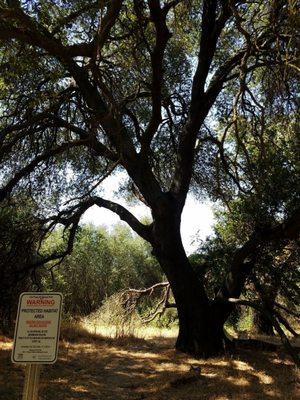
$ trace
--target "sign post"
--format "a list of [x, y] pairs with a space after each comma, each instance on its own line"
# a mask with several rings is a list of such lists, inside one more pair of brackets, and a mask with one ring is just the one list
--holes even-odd
[[23, 392], [22, 400], [38, 400], [39, 377], [40, 375], [40, 365], [38, 364], [28, 364], [26, 365], [25, 376], [25, 380]]
[[19, 363], [26, 364], [25, 382], [22, 400], [38, 400], [38, 395], [39, 377], [41, 364], [52, 364], [56, 362], [58, 353], [58, 347], [62, 302], [62, 293], [45, 293], [39, 292], [29, 293], [27, 292], [20, 295], [15, 331], [13, 349], [11, 358], [13, 363]]

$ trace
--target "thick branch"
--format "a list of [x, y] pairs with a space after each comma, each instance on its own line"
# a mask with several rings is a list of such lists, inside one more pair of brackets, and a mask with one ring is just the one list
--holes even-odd
[[299, 334], [292, 328], [288, 322], [278, 311], [274, 310], [273, 311], [274, 315], [276, 316], [279, 322], [280, 323], [295, 337], [299, 337]]
[[[139, 188], [146, 200], [151, 206], [156, 204], [157, 199], [161, 194], [160, 187], [154, 175], [148, 162], [140, 158], [136, 151], [130, 134], [124, 126], [117, 110], [112, 111], [107, 106], [95, 85], [90, 81], [90, 77], [87, 69], [78, 65], [68, 53], [67, 48], [46, 29], [28, 16], [20, 9], [0, 9], [0, 35], [4, 32], [7, 38], [17, 37], [20, 41], [36, 46], [41, 47], [63, 64], [74, 78], [87, 105], [90, 109], [92, 125], [96, 127], [100, 124], [105, 132], [115, 150], [117, 157], [113, 157], [114, 161], [118, 159]], [[15, 28], [11, 21], [14, 21], [19, 27]], [[93, 145], [99, 148], [99, 144], [95, 141]], [[99, 151], [103, 153], [103, 148]]]
[[162, 91], [164, 70], [163, 69], [163, 62], [165, 50], [169, 39], [171, 36], [166, 23], [167, 10], [161, 8], [159, 0], [149, 0], [150, 16], [155, 25], [156, 37], [154, 49], [151, 53], [151, 66], [152, 70], [151, 87], [152, 110], [152, 114], [148, 125], [142, 138], [142, 152], [148, 153], [151, 141], [161, 122]]
[[217, 1], [204, 0], [201, 28], [200, 50], [198, 57], [198, 63], [195, 75], [193, 80], [192, 97], [192, 102], [191, 109], [193, 114], [198, 111], [197, 103], [203, 94], [206, 81], [208, 74], [216, 49], [218, 39], [225, 24], [228, 19], [232, 14], [231, 10], [226, 1], [223, 4], [222, 11], [218, 19], [216, 14], [217, 6]]
[[[90, 81], [88, 73], [84, 67], [80, 67], [72, 58], [68, 51], [68, 46], [65, 46], [57, 39], [45, 28], [32, 19], [20, 9], [0, 9], [0, 37], [8, 39], [16, 38], [21, 41], [44, 49], [51, 55], [58, 59], [68, 70], [75, 80], [82, 94], [94, 117], [95, 123], [101, 124], [111, 141], [123, 158], [128, 159], [136, 159], [136, 153], [131, 139], [127, 132], [122, 125], [120, 120], [115, 117], [110, 111], [100, 94], [97, 88]], [[17, 28], [10, 23], [14, 21], [19, 25]]]
[[80, 218], [81, 216], [86, 210], [94, 205], [105, 208], [113, 212], [119, 216], [121, 220], [125, 221], [131, 228], [143, 238], [151, 243], [151, 231], [148, 226], [143, 224], [132, 214], [124, 207], [121, 205], [112, 201], [104, 199], [100, 197], [96, 196], [91, 196], [91, 197], [70, 208], [66, 210], [61, 211], [58, 215], [47, 219], [48, 222], [52, 221], [51, 226], [57, 223], [61, 223], [65, 225], [76, 215]]
[[293, 213], [293, 215], [284, 222], [270, 228], [267, 228], [258, 232], [254, 232], [250, 238], [241, 248], [237, 250], [232, 261], [230, 271], [227, 276], [223, 285], [216, 297], [218, 299], [226, 299], [230, 297], [239, 297], [245, 281], [255, 264], [254, 261], [247, 262], [247, 259], [253, 260], [263, 246], [271, 242], [276, 241], [296, 239], [299, 235], [300, 229], [300, 208]]
[[205, 93], [204, 90], [210, 67], [214, 57], [218, 40], [226, 22], [231, 17], [231, 11], [227, 3], [227, 1], [223, 2], [223, 7], [217, 19], [217, 1], [205, 0], [203, 6], [203, 12], [202, 17], [200, 47], [198, 58], [198, 64], [193, 81], [189, 114], [187, 122], [180, 136], [178, 152], [178, 160], [171, 188], [172, 192], [179, 194], [184, 200], [189, 188], [194, 162], [194, 154], [196, 139], [200, 128], [217, 97], [222, 88], [221, 86], [214, 92]]
[[107, 11], [105, 15], [102, 19], [96, 36], [94, 41], [95, 43], [95, 49], [94, 56], [96, 60], [100, 54], [103, 47], [109, 37], [112, 28], [115, 24], [121, 10], [122, 5], [124, 0], [115, 0], [109, 2]]
[[87, 140], [90, 148], [94, 150], [95, 153], [99, 156], [103, 156], [107, 158], [112, 161], [117, 161], [118, 159], [117, 154], [115, 153], [106, 146], [97, 140], [94, 135], [84, 129], [65, 120], [58, 116], [53, 116], [53, 119], [56, 124], [54, 125], [58, 127], [63, 127], [68, 129], [75, 133], [83, 140]]
[[151, 242], [151, 235], [150, 230], [148, 226], [143, 224], [132, 214], [124, 207], [121, 205], [112, 201], [103, 199], [99, 197], [95, 197], [91, 199], [97, 206], [105, 208], [115, 213], [119, 216], [121, 220], [125, 221], [129, 226], [145, 240]]

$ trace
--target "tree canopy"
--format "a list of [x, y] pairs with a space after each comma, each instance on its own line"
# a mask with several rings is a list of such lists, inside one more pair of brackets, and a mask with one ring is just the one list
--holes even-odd
[[[0, 202], [13, 195], [30, 197], [40, 207], [37, 213], [48, 231], [60, 223], [70, 235], [65, 248], [42, 257], [29, 267], [33, 268], [45, 262], [60, 260], [72, 251], [77, 227], [83, 213], [94, 204], [114, 212], [149, 243], [171, 285], [178, 311], [180, 327], [177, 348], [205, 356], [222, 349], [222, 328], [232, 309], [228, 299], [239, 297], [250, 273], [257, 265], [258, 257], [271, 243], [281, 249], [299, 236], [299, 139], [297, 133], [297, 72], [297, 7], [294, 1], [177, 0], [51, 1], [2, 1], [0, 5], [1, 74], [0, 89], [0, 151], [1, 175]], [[217, 201], [234, 214], [240, 207], [246, 228], [237, 242], [225, 276], [211, 299], [185, 254], [180, 235], [180, 218], [189, 190]], [[101, 186], [107, 175], [125, 170], [127, 177], [121, 190], [151, 208], [152, 221], [144, 224], [118, 202], [105, 199], [101, 196]]]

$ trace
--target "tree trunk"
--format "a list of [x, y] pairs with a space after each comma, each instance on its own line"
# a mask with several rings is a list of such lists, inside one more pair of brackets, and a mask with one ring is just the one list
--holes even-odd
[[214, 305], [200, 306], [195, 300], [192, 306], [189, 298], [189, 301], [185, 301], [177, 302], [177, 306], [179, 319], [179, 334], [176, 343], [176, 348], [181, 351], [197, 356], [207, 358], [224, 352], [227, 340], [223, 330], [224, 320], [224, 314]]
[[254, 326], [255, 330], [258, 334], [262, 334], [270, 336], [272, 336], [274, 335], [273, 326], [269, 320], [260, 312], [259, 311], [255, 311], [254, 318]]
[[180, 262], [181, 255], [179, 250], [174, 246], [173, 250], [168, 259], [164, 258], [159, 260], [164, 269], [170, 283], [177, 307], [179, 323], [179, 334], [176, 343], [176, 348], [181, 351], [197, 356], [204, 357], [212, 356], [223, 352], [226, 339], [226, 337], [223, 331], [223, 326], [229, 314], [228, 308], [221, 304], [216, 304], [209, 301], [205, 293], [202, 282], [198, 278], [189, 263], [187, 257]]
[[181, 351], [200, 357], [210, 357], [223, 351], [226, 338], [223, 331], [223, 327], [228, 315], [228, 310], [221, 304], [214, 304], [210, 302], [204, 290], [203, 283], [199, 280], [188, 259], [184, 250], [181, 240], [179, 225], [180, 225], [180, 217], [173, 216], [168, 217], [165, 213], [164, 218], [156, 219], [154, 224], [153, 235], [155, 239], [153, 246], [154, 253], [169, 281], [174, 297], [178, 311], [179, 325], [179, 334], [176, 344], [176, 348]]
[[[259, 297], [262, 303], [267, 307], [269, 312], [273, 312], [276, 297], [278, 293], [278, 289], [280, 282], [275, 282], [278, 284], [274, 284], [272, 281], [267, 283], [263, 286], [255, 276], [254, 278], [254, 284]], [[270, 336], [274, 335], [273, 326], [271, 322], [264, 314], [259, 311], [255, 311], [254, 320], [254, 326], [257, 333], [261, 334], [270, 335]]]

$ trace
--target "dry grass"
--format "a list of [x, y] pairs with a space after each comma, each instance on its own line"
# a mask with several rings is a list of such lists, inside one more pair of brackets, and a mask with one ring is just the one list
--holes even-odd
[[[153, 326], [139, 324], [135, 324], [133, 328], [126, 330], [128, 333], [123, 336], [127, 336], [142, 339], [151, 339], [160, 337], [165, 338], [175, 338], [178, 332], [178, 328], [176, 327], [170, 329], [168, 328], [160, 328]], [[102, 323], [101, 324], [93, 322], [88, 319], [86, 319], [81, 322], [80, 326], [86, 331], [90, 332], [90, 333], [102, 336], [106, 338], [116, 338], [119, 336], [118, 333], [120, 330], [118, 326], [113, 325], [109, 325]]]
[[[73, 400], [77, 399], [136, 400], [146, 399], [151, 400], [260, 400], [296, 400], [300, 394], [294, 365], [282, 354], [249, 350], [239, 350], [230, 356], [205, 360], [196, 360], [173, 350], [174, 339], [161, 337], [148, 340], [140, 338], [133, 341], [127, 338], [123, 340], [106, 339], [93, 333], [88, 333], [81, 328], [73, 329], [64, 327], [62, 331], [63, 339], [60, 344], [59, 360], [56, 364], [44, 367], [41, 378], [40, 400]], [[12, 341], [1, 337], [0, 342], [0, 400], [20, 400], [24, 376], [24, 366], [12, 365], [10, 359]], [[201, 368], [201, 372], [190, 372], [191, 365]]]
[[107, 325], [103, 323], [96, 323], [87, 318], [73, 323], [69, 322], [62, 323], [60, 334], [60, 339], [68, 342], [95, 341], [101, 342], [105, 341], [106, 344], [124, 345], [129, 344], [145, 344], [150, 339], [161, 340], [162, 342], [166, 339], [172, 339], [174, 342], [178, 332], [178, 328], [176, 327], [170, 329], [166, 328], [160, 328], [153, 326], [138, 324], [136, 324], [133, 328], [122, 330], [122, 334], [120, 334], [120, 327], [113, 325]]

